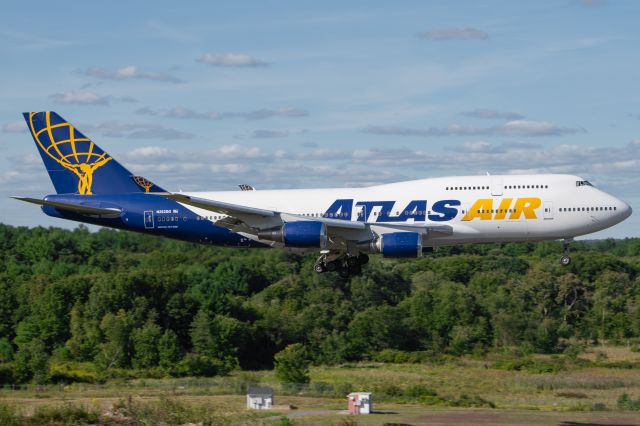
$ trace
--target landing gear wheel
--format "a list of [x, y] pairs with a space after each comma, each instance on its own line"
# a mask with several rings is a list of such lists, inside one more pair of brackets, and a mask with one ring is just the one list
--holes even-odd
[[335, 261], [331, 261], [326, 264], [326, 270], [330, 272], [333, 272], [337, 270], [339, 265], [339, 262]]
[[360, 264], [356, 264], [349, 267], [349, 271], [350, 275], [360, 275], [362, 272], [362, 268]]
[[349, 269], [350, 268], [359, 264], [359, 260], [358, 257], [354, 256], [348, 256], [345, 262], [345, 267], [346, 265]]
[[314, 266], [314, 271], [319, 274], [322, 273], [324, 273], [326, 270], [324, 263], [316, 263]]
[[368, 255], [364, 253], [360, 253], [358, 257], [358, 262], [359, 260], [360, 265], [364, 265], [368, 263], [369, 261], [369, 257]]
[[560, 264], [563, 266], [568, 266], [571, 262], [571, 258], [567, 255], [562, 255], [560, 259]]

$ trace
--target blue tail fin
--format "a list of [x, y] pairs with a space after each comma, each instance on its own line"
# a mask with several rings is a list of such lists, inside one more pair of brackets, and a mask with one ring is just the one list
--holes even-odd
[[150, 192], [149, 185], [142, 185], [129, 171], [80, 132], [71, 124], [54, 112], [31, 112], [23, 114], [35, 142], [57, 193], [62, 194], [75, 193], [84, 195], [145, 192]]

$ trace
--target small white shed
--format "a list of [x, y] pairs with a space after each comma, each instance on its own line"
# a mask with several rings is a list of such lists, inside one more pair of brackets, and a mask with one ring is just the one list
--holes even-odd
[[250, 386], [247, 391], [247, 409], [271, 409], [274, 403], [274, 393], [272, 388], [268, 387], [258, 387]]
[[371, 393], [367, 392], [354, 392], [347, 395], [348, 401], [348, 408], [350, 414], [370, 414], [372, 411], [372, 400]]

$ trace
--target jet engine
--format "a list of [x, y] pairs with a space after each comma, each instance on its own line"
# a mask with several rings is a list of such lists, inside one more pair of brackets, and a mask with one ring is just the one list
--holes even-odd
[[422, 237], [420, 233], [414, 232], [395, 232], [393, 233], [387, 233], [383, 234], [378, 238], [370, 243], [369, 248], [370, 252], [375, 253], [380, 253], [387, 258], [416, 258], [422, 256]]
[[310, 248], [314, 247], [323, 248], [327, 247], [328, 240], [326, 226], [323, 222], [317, 221], [297, 221], [295, 222], [287, 222], [282, 226], [261, 231], [257, 234], [259, 239], [273, 241], [282, 243], [287, 247]]

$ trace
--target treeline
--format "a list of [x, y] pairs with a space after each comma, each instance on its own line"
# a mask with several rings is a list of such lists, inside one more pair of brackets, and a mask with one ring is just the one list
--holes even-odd
[[217, 375], [236, 369], [271, 368], [275, 355], [294, 342], [302, 345], [311, 362], [327, 364], [395, 356], [404, 359], [421, 359], [432, 354], [462, 355], [516, 347], [525, 352], [561, 352], [568, 342], [595, 343], [602, 340], [637, 344], [640, 330], [640, 239], [612, 240], [575, 243], [570, 267], [559, 266], [560, 243], [484, 245], [444, 248], [418, 260], [392, 261], [373, 256], [363, 275], [345, 280], [332, 273], [318, 275], [313, 272], [314, 256], [300, 256], [277, 250], [227, 249], [195, 245], [126, 232], [24, 228], [0, 225], [0, 383], [88, 380], [127, 375]]

